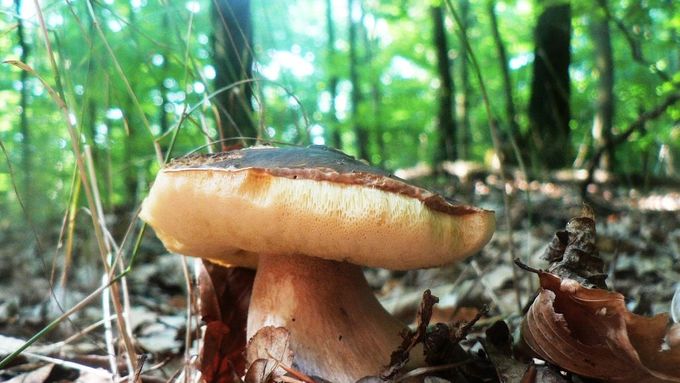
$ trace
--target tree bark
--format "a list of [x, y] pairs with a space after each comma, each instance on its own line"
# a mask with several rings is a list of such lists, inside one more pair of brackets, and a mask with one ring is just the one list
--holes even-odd
[[608, 19], [596, 16], [591, 25], [591, 32], [595, 48], [595, 65], [598, 75], [596, 108], [592, 131], [595, 147], [604, 147], [605, 149], [598, 165], [604, 169], [611, 170], [615, 155], [612, 143], [612, 131], [614, 111], [614, 95], [613, 91], [614, 83], [614, 76], [613, 57], [609, 24]]
[[[465, 42], [461, 44], [461, 55], [460, 66], [462, 94], [460, 104], [460, 126], [458, 130], [458, 140], [457, 153], [459, 158], [464, 159], [468, 159], [471, 145], [470, 122], [470, 102], [472, 91], [470, 84], [470, 79], [467, 56], [468, 54]], [[463, 35], [468, 35], [468, 30], [470, 26], [469, 7], [469, 0], [461, 0], [460, 2], [462, 23], [461, 27]]]
[[454, 160], [456, 157], [456, 147], [455, 143], [456, 133], [456, 125], [454, 117], [453, 101], [454, 89], [454, 84], [451, 72], [451, 61], [448, 55], [448, 46], [444, 21], [444, 14], [442, 5], [431, 6], [431, 15], [433, 23], [433, 39], [436, 52], [437, 60], [438, 75], [440, 83], [438, 99], [439, 103], [437, 122], [438, 133], [437, 146], [435, 154], [435, 168], [444, 160]]
[[330, 96], [330, 101], [329, 112], [331, 145], [338, 149], [342, 149], [342, 143], [335, 104], [337, 96], [337, 88], [339, 80], [336, 70], [337, 60], [337, 53], [335, 49], [335, 28], [333, 20], [332, 7], [332, 0], [326, 0], [326, 23], [328, 39], [327, 52], [328, 88]]
[[487, 3], [487, 11], [490, 17], [492, 32], [502, 76], [503, 84], [503, 91], [505, 99], [505, 110], [506, 118], [509, 129], [509, 133], [518, 139], [519, 128], [513, 94], [513, 85], [509, 70], [506, 50], [504, 42], [500, 33], [495, 8], [495, 1], [492, 0]]
[[[250, 0], [213, 0], [212, 19], [214, 31], [213, 36], [213, 60], [216, 68], [215, 89], [219, 90], [230, 85], [234, 87], [220, 93], [214, 99], [218, 107], [220, 120], [218, 125], [221, 139], [240, 137], [254, 138], [258, 136], [253, 119], [252, 95], [252, 82], [238, 83], [252, 78], [252, 31], [250, 7]], [[235, 141], [223, 142], [223, 148], [233, 145]]]
[[363, 96], [360, 87], [360, 82], [358, 68], [357, 30], [358, 26], [353, 19], [354, 0], [348, 0], [349, 49], [350, 68], [350, 81], [352, 85], [351, 101], [352, 115], [352, 119], [359, 159], [369, 159], [368, 146], [368, 135], [366, 129], [362, 123], [360, 113], [360, 108], [363, 101]]
[[570, 162], [570, 134], [569, 130], [570, 110], [569, 99], [570, 93], [568, 68], [570, 64], [571, 10], [570, 4], [558, 4], [545, 7], [540, 16], [535, 31], [535, 52], [530, 102], [529, 106], [530, 128], [530, 142], [532, 149], [533, 163], [534, 167], [553, 169], [565, 166]]

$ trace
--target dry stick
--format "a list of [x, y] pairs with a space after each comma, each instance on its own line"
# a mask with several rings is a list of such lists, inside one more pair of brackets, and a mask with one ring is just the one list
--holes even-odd
[[66, 240], [64, 247], [64, 261], [61, 280], [60, 283], [65, 292], [65, 289], [69, 274], [73, 257], [73, 248], [75, 232], [76, 219], [78, 211], [78, 202], [80, 198], [81, 180], [77, 173], [78, 171], [77, 166], [74, 170], [73, 179], [71, 187], [71, 196], [68, 210], [66, 214], [67, 222], [65, 222]]
[[[529, 180], [524, 160], [514, 135], [519, 133], [519, 127], [516, 119], [516, 115], [513, 104], [514, 104], [511, 86], [511, 80], [507, 66], [507, 62], [504, 62], [502, 71], [505, 83], [507, 83], [506, 90], [510, 93], [506, 95], [507, 102], [506, 109], [512, 106], [512, 113], [508, 113], [508, 118], [511, 119], [508, 123], [510, 128], [508, 135], [514, 155], [518, 163], [522, 175], [528, 184]], [[507, 60], [505, 52], [505, 48], [498, 28], [494, 6], [495, 2], [491, 1], [488, 3], [491, 8], [489, 11], [492, 24], [492, 33], [497, 41], [500, 58]], [[532, 224], [532, 203], [530, 190], [528, 188], [525, 192], [527, 211], [527, 215], [530, 227]], [[527, 237], [525, 242], [527, 262], [530, 253], [531, 237], [530, 232], [527, 230]], [[535, 290], [535, 285], [534, 278], [529, 278], [530, 290]], [[512, 240], [512, 231], [510, 231], [511, 237]]]
[[[610, 146], [615, 147], [623, 143], [635, 132], [639, 130], [644, 133], [644, 124], [661, 116], [671, 106], [680, 100], [680, 92], [672, 93], [660, 104], [653, 109], [641, 113], [636, 120], [629, 125], [626, 130], [612, 138]], [[599, 147], [592, 157], [588, 167], [586, 180], [581, 184], [581, 196], [584, 200], [587, 195], [587, 186], [593, 182], [594, 173], [602, 155], [603, 155], [607, 148], [604, 145]]]
[[[184, 357], [184, 382], [189, 383], [189, 378], [191, 363], [191, 347], [192, 335], [190, 330], [192, 327], [192, 303], [193, 293], [190, 274], [188, 270], [186, 258], [184, 255], [180, 255], [182, 270], [187, 291], [186, 308], [186, 323]], [[193, 12], [190, 12], [189, 21], [187, 30], [184, 59], [184, 80], [185, 88], [188, 81], [189, 72], [190, 40], [193, 24]], [[173, 145], [180, 128], [184, 120], [188, 115], [186, 114], [187, 108], [185, 104], [181, 119], [177, 125], [177, 129], [173, 137]], [[167, 151], [166, 162], [170, 155], [171, 150]]]
[[[96, 214], [100, 223], [103, 223], [104, 217], [100, 196], [96, 180], [97, 180], [94, 167], [90, 145], [84, 145], [85, 160], [89, 178], [91, 182], [90, 188], [92, 189], [96, 210], [89, 213]], [[117, 365], [112, 327], [110, 321], [104, 322], [105, 334], [105, 340], [107, 352], [112, 373], [116, 376], [119, 376]], [[121, 307], [118, 294], [102, 294], [102, 310], [105, 318], [111, 317], [110, 299], [118, 300], [117, 307]], [[109, 239], [105, 237], [105, 243], [107, 255], [106, 263], [110, 265], [112, 270], [115, 266], [111, 262], [111, 248]], [[107, 273], [103, 273], [101, 282], [102, 286], [106, 286], [109, 277]], [[132, 370], [132, 365], [128, 359], [126, 363], [129, 371]], [[101, 231], [105, 234], [105, 227], [101, 227]], [[129, 321], [126, 322], [129, 328]]]
[[[91, 367], [86, 365], [70, 361], [28, 352], [24, 352], [23, 354], [28, 357], [37, 359], [38, 360], [61, 366], [70, 369], [77, 370], [81, 372], [87, 372], [105, 379], [113, 380], [113, 375], [108, 371], [104, 369]], [[21, 382], [28, 382], [33, 380], [29, 378], [25, 380], [21, 380]]]
[[[56, 246], [55, 247], [55, 253], [53, 258], [49, 281], [49, 284], [54, 285], [57, 269], [58, 252], [63, 246], [63, 240], [67, 230], [70, 212], [70, 208], [73, 200], [76, 181], [78, 178], [75, 172], [72, 175], [70, 186], [67, 207], [63, 214]], [[71, 259], [67, 258], [71, 255], [65, 252], [64, 261], [64, 270], [68, 266], [70, 269], [70, 263]], [[65, 288], [66, 279], [63, 273], [60, 279], [60, 286]], [[61, 299], [65, 299], [65, 293], [63, 289]]]
[[[500, 136], [491, 107], [490, 101], [484, 81], [475, 55], [466, 34], [462, 28], [463, 23], [450, 0], [446, 0], [446, 3], [455, 20], [461, 40], [464, 43], [467, 56], [471, 63], [478, 81], [488, 119], [488, 122], [494, 148], [499, 158], [500, 173], [503, 184], [503, 200], [505, 212], [505, 219], [508, 231], [509, 241], [509, 254], [511, 261], [516, 258], [514, 245], [512, 224], [510, 214], [510, 205], [508, 192], [505, 187], [508, 183], [504, 161], [500, 141]], [[521, 295], [519, 285], [519, 274], [513, 266], [513, 282], [518, 310], [522, 310]]]
[[[72, 121], [68, 106], [66, 104], [63, 97], [56, 93], [52, 87], [29, 66], [23, 63], [12, 62], [22, 69], [28, 70], [32, 73], [39, 79], [53, 99], [58, 105], [63, 114], [69, 133], [72, 149], [74, 153], [80, 176], [91, 211], [95, 211], [95, 204], [92, 192], [89, 185], [86, 173], [86, 168], [82, 156], [80, 148], [80, 140]], [[58, 88], [61, 89], [61, 82], [59, 72], [49, 38], [47, 29], [39, 2], [34, 0], [34, 3], [39, 20], [44, 41], [47, 51], [53, 73], [54, 73]], [[91, 216], [96, 239], [105, 270], [110, 273], [108, 265], [106, 261], [106, 247], [98, 215], [92, 214]], [[117, 309], [118, 319], [117, 323], [133, 367], [136, 367], [136, 355], [125, 324], [121, 315], [121, 311]], [[111, 287], [114, 293], [117, 294], [117, 283], [112, 283]]]
[[57, 342], [44, 346], [41, 350], [42, 354], [50, 354], [61, 351], [63, 347], [84, 336], [104, 325], [108, 321], [115, 319], [115, 315], [111, 315], [113, 316], [103, 318], [92, 324], [91, 324], [65, 339], [65, 340]]
[[[113, 331], [111, 323], [108, 319], [107, 321], [104, 321], [104, 339], [111, 372], [116, 377], [120, 376], [118, 369], [115, 346], [114, 348]], [[102, 309], [104, 318], [109, 318], [112, 316], [110, 306], [109, 294], [105, 293], [101, 296], [102, 302]], [[101, 280], [101, 286], [104, 287], [107, 285], [107, 275], [103, 274]], [[128, 364], [128, 370], [130, 367]]]
[[187, 264], [187, 259], [185, 255], [180, 255], [180, 259], [183, 276], [187, 288], [186, 311], [186, 329], [185, 333], [184, 372], [184, 379], [185, 383], [188, 383], [191, 364], [191, 348], [192, 308], [193, 290], [191, 284], [191, 279]]

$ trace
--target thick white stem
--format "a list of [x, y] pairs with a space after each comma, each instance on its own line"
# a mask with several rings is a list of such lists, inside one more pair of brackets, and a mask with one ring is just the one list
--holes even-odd
[[261, 255], [251, 298], [248, 321], [248, 339], [264, 326], [282, 326], [288, 329], [291, 335], [291, 346], [294, 353], [294, 361], [300, 370], [306, 374], [318, 376], [333, 382], [354, 382], [365, 376], [379, 374], [389, 363], [390, 355], [401, 342], [400, 332], [406, 327], [386, 312], [377, 300], [367, 283], [360, 267], [352, 264], [325, 260], [314, 257]]

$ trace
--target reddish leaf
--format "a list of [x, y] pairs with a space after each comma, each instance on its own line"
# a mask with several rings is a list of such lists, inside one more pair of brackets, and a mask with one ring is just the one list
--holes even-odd
[[201, 304], [200, 308], [202, 319], [207, 325], [204, 337], [204, 344], [201, 352], [200, 369], [207, 383], [230, 383], [245, 373], [245, 358], [243, 354], [246, 342], [246, 335], [247, 315], [254, 276], [254, 270], [242, 268], [228, 268], [216, 265], [203, 261], [201, 271], [199, 275], [199, 287]]
[[661, 315], [650, 318], [639, 316], [628, 312], [622, 295], [608, 290], [585, 288], [572, 279], [562, 279], [555, 275], [545, 272], [538, 272], [542, 289], [527, 314], [522, 327], [523, 338], [533, 351], [547, 361], [564, 369], [581, 375], [616, 382], [680, 382], [680, 347], [663, 350], [668, 323], [668, 315]]

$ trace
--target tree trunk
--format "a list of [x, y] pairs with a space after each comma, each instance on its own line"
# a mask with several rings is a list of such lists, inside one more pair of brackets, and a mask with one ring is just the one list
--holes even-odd
[[514, 102], [512, 81], [509, 70], [506, 49], [500, 33], [495, 10], [495, 1], [492, 0], [487, 3], [487, 11], [490, 17], [492, 32], [502, 76], [503, 82], [503, 91], [505, 99], [505, 106], [506, 118], [509, 129], [509, 134], [516, 138], [519, 138], [519, 128], [517, 120], [517, 115]]
[[[23, 69], [20, 73], [20, 81], [21, 85], [19, 106], [20, 104], [20, 120], [19, 122], [22, 139], [22, 167], [23, 192], [25, 208], [27, 216], [31, 217], [33, 208], [32, 175], [32, 158], [31, 137], [29, 129], [27, 112], [28, 110], [28, 99], [29, 95], [28, 88], [28, 72]], [[17, 31], [18, 43], [21, 50], [20, 59], [23, 63], [27, 63], [30, 50], [25, 38], [24, 22], [21, 18], [17, 18]], [[21, 0], [16, 0], [14, 2], [17, 15], [21, 15]]]
[[437, 59], [438, 74], [440, 82], [439, 93], [439, 105], [437, 122], [438, 134], [437, 147], [435, 150], [435, 169], [443, 160], [454, 160], [456, 157], [456, 147], [455, 143], [456, 133], [456, 126], [454, 118], [453, 100], [454, 90], [454, 84], [450, 69], [451, 65], [451, 61], [448, 55], [448, 46], [445, 29], [443, 8], [440, 4], [430, 8], [433, 24], [433, 39], [435, 47]]
[[349, 36], [350, 80], [352, 86], [351, 101], [352, 115], [352, 119], [359, 159], [369, 159], [368, 146], [368, 135], [366, 129], [361, 122], [360, 109], [363, 99], [360, 87], [360, 82], [358, 70], [357, 35], [357, 30], [358, 26], [353, 19], [354, 0], [348, 0], [348, 14]]
[[[460, 104], [460, 126], [458, 130], [458, 148], [457, 153], [459, 158], [468, 160], [469, 156], [471, 142], [470, 125], [470, 100], [472, 92], [470, 84], [470, 79], [468, 65], [466, 44], [461, 43], [461, 55], [460, 66], [461, 78], [462, 96]], [[468, 35], [468, 30], [470, 26], [469, 7], [469, 0], [460, 0], [462, 25], [461, 27], [463, 35]]]
[[[168, 77], [169, 67], [168, 59], [170, 58], [169, 49], [164, 48], [161, 55], [162, 59], [161, 68], [161, 77], [158, 86], [161, 98], [161, 103], [158, 112], [158, 116], [161, 134], [165, 133], [169, 130], [168, 112], [166, 109], [171, 106], [168, 101], [167, 94], [167, 89], [163, 81]], [[162, 19], [162, 25], [165, 30], [170, 30], [170, 22], [168, 13], [164, 11]], [[130, 13], [134, 15], [134, 12]], [[168, 45], [164, 45], [166, 48]]]
[[[379, 41], [377, 36], [371, 37], [362, 22], [361, 29], [365, 51], [365, 56], [363, 62], [368, 73], [370, 73], [370, 90], [372, 114], [370, 127], [371, 137], [375, 145], [373, 154], [377, 154], [380, 159], [377, 163], [381, 165], [384, 164], [385, 156], [385, 145], [383, 137], [382, 122], [382, 95], [379, 72], [374, 61], [375, 56], [375, 52], [379, 50]], [[362, 19], [366, 14], [362, 4]]]
[[[212, 17], [214, 31], [213, 36], [213, 60], [216, 68], [215, 89], [219, 90], [229, 86], [234, 86], [229, 89], [220, 93], [213, 99], [218, 107], [219, 113], [219, 130], [221, 139], [240, 137], [257, 138], [257, 132], [252, 115], [253, 109], [251, 101], [253, 96], [252, 83], [247, 82], [236, 85], [238, 83], [252, 78], [252, 30], [250, 8], [250, 0], [217, 0], [213, 2]], [[238, 143], [233, 141], [229, 141], [222, 144], [223, 148]]]
[[570, 93], [568, 68], [570, 63], [571, 11], [569, 3], [546, 6], [540, 16], [535, 31], [535, 53], [529, 110], [530, 124], [530, 143], [532, 148], [533, 164], [535, 168], [544, 168], [553, 169], [565, 166], [570, 163], [570, 137], [569, 128], [570, 112], [569, 97]]
[[598, 88], [595, 109], [595, 116], [592, 131], [595, 147], [604, 147], [605, 150], [600, 160], [600, 165], [603, 169], [610, 170], [614, 159], [614, 152], [611, 138], [614, 112], [614, 95], [613, 91], [614, 81], [614, 76], [613, 57], [610, 32], [608, 20], [604, 17], [597, 17], [592, 21], [591, 28], [591, 32], [595, 48], [595, 62], [596, 70], [599, 76], [597, 86]]
[[330, 100], [329, 113], [331, 146], [342, 150], [342, 143], [335, 104], [337, 96], [337, 88], [339, 80], [336, 70], [337, 62], [337, 55], [334, 44], [336, 39], [332, 11], [332, 0], [326, 0], [326, 22], [328, 39], [327, 52], [327, 69], [329, 74], [328, 81], [328, 90], [330, 94]]

